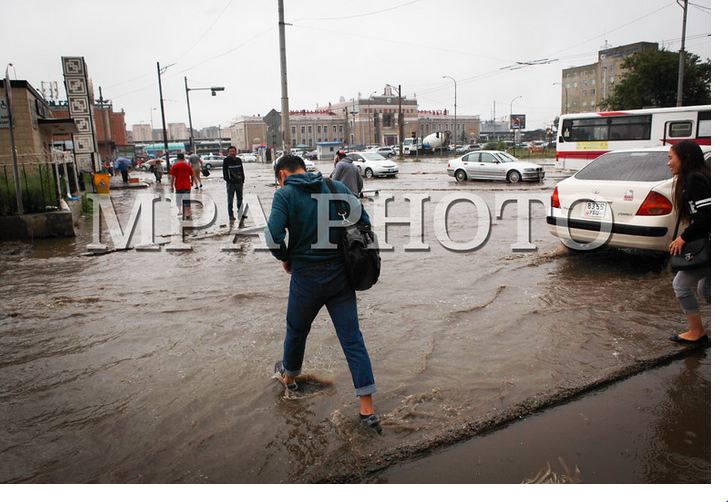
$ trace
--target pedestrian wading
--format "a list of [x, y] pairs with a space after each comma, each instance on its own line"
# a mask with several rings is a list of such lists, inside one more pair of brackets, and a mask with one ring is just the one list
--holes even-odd
[[[688, 223], [687, 227], [669, 246], [669, 251], [673, 258], [673, 265], [680, 265], [672, 284], [675, 294], [688, 322], [688, 331], [672, 336], [671, 341], [686, 344], [709, 344], [709, 339], [704, 329], [695, 292], [696, 288], [706, 302], [710, 303], [710, 238], [711, 204], [710, 173], [700, 146], [690, 141], [683, 141], [670, 147], [668, 164], [674, 176], [673, 197], [679, 222]], [[700, 264], [685, 265], [699, 257]], [[696, 253], [695, 258], [685, 256], [687, 251]]]
[[[286, 321], [286, 333], [283, 350], [283, 359], [275, 364], [274, 371], [279, 375], [289, 391], [297, 391], [296, 377], [301, 374], [307, 337], [313, 321], [323, 306], [327, 308], [346, 358], [359, 402], [360, 422], [378, 432], [382, 432], [379, 420], [373, 409], [372, 395], [377, 392], [370, 360], [359, 325], [355, 290], [350, 283], [342, 254], [336, 246], [317, 246], [319, 203], [330, 202], [320, 195], [331, 193], [320, 173], [307, 173], [302, 158], [292, 155], [283, 155], [275, 165], [275, 176], [280, 187], [274, 195], [268, 226], [271, 237], [279, 247], [271, 250], [272, 254], [283, 263], [283, 267], [291, 276]], [[352, 204], [351, 212], [361, 214], [359, 222], [370, 226], [369, 217], [359, 202], [342, 183], [333, 182], [339, 194], [348, 194]], [[330, 241], [338, 242], [343, 228], [333, 228], [330, 233]], [[340, 220], [334, 204], [329, 204], [329, 221]], [[284, 241], [288, 233], [288, 245]]]
[[243, 187], [245, 178], [242, 161], [237, 155], [237, 151], [236, 147], [232, 146], [228, 148], [228, 154], [223, 163], [222, 170], [227, 190], [227, 209], [230, 222], [235, 222], [235, 214], [233, 210], [233, 198], [236, 198], [236, 206], [238, 219], [242, 219], [245, 217], [239, 213], [242, 207]]

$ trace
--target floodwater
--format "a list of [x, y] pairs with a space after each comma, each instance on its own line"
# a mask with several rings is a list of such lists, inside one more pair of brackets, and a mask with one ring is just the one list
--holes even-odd
[[[82, 221], [77, 239], [0, 244], [0, 410], [5, 426], [0, 434], [0, 482], [280, 482], [369, 480], [379, 470], [506, 423], [518, 426], [518, 414], [569, 396], [594, 383], [651, 365], [680, 351], [666, 339], [684, 325], [672, 293], [670, 275], [660, 257], [612, 250], [570, 254], [546, 231], [543, 206], [532, 204], [531, 239], [539, 251], [515, 254], [517, 216], [514, 203], [505, 207], [502, 219], [495, 219], [494, 196], [512, 191], [549, 194], [559, 175], [550, 173], [543, 183], [512, 185], [496, 182], [457, 183], [444, 174], [444, 162], [403, 163], [398, 179], [367, 180], [365, 188], [381, 191], [364, 204], [370, 210], [377, 201], [393, 195], [389, 215], [407, 215], [406, 193], [430, 194], [424, 210], [424, 240], [430, 251], [403, 252], [410, 238], [408, 225], [390, 226], [387, 239], [395, 251], [382, 253], [382, 275], [376, 287], [358, 294], [359, 315], [379, 390], [374, 403], [384, 422], [384, 434], [376, 437], [359, 426], [353, 386], [331, 322], [324, 311], [317, 318], [308, 341], [304, 370], [333, 380], [333, 385], [309, 385], [306, 394], [284, 397], [280, 384], [271, 378], [273, 363], [281, 357], [289, 276], [269, 253], [252, 250], [257, 238], [239, 237], [240, 251], [221, 251], [232, 239], [226, 232], [225, 191], [218, 169], [202, 188], [217, 201], [219, 218], [214, 227], [198, 232], [191, 252], [128, 251], [83, 257], [92, 234], [90, 217]], [[453, 252], [438, 244], [432, 222], [438, 201], [454, 191], [470, 192], [487, 201], [494, 216], [488, 243], [471, 252]], [[460, 203], [450, 208], [448, 232], [452, 240], [468, 241], [478, 230], [472, 204]], [[247, 164], [245, 193], [256, 193], [267, 211], [273, 194], [271, 166]], [[111, 192], [123, 228], [138, 190]], [[515, 464], [508, 480], [519, 481], [539, 472]], [[583, 448], [599, 451], [612, 438], [596, 437]], [[691, 382], [676, 381], [674, 393], [692, 392]], [[409, 481], [433, 480], [425, 468], [421, 477]], [[317, 163], [325, 175], [331, 170], [326, 161]]]

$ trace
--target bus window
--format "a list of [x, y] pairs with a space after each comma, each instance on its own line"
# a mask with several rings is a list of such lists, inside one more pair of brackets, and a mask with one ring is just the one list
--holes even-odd
[[702, 138], [711, 137], [711, 111], [702, 111], [698, 113], [698, 124], [697, 137]]
[[674, 138], [688, 138], [692, 136], [693, 125], [691, 121], [684, 121], [682, 122], [673, 122], [669, 123], [669, 137]]
[[641, 115], [637, 116], [611, 117], [609, 124], [609, 140], [649, 140], [651, 132], [651, 116], [647, 115]]
[[564, 120], [563, 125], [563, 137], [566, 142], [587, 141], [602, 141], [608, 139], [608, 126], [606, 118], [587, 118], [585, 119], [580, 119]]

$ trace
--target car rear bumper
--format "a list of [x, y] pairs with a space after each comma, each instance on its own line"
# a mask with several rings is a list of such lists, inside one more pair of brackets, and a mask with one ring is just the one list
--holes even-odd
[[[611, 234], [605, 245], [613, 247], [618, 247], [666, 252], [671, 236], [667, 227], [657, 226], [642, 226], [614, 223], [611, 230]], [[563, 217], [548, 216], [546, 220], [550, 233], [557, 237], [561, 237], [556, 227], [562, 227], [561, 235], [568, 229], [568, 234], [574, 241], [586, 243], [595, 241], [599, 236], [601, 222], [575, 219], [568, 220]]]

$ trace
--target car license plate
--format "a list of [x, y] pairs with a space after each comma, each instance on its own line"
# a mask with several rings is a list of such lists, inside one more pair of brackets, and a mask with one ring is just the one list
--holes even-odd
[[600, 202], [587, 201], [585, 209], [585, 216], [592, 217], [603, 218], [606, 213], [606, 203]]

